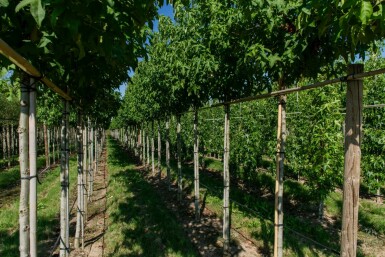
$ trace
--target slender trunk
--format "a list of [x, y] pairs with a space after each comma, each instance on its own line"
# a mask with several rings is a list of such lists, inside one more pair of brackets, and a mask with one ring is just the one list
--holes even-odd
[[225, 110], [224, 133], [224, 151], [223, 160], [224, 168], [223, 177], [224, 181], [223, 202], [223, 235], [224, 243], [223, 250], [225, 255], [227, 255], [229, 251], [230, 247], [230, 179], [229, 168], [230, 146], [230, 106], [226, 104], [224, 108]]
[[[275, 230], [274, 253], [274, 257], [282, 257], [283, 253], [283, 180], [285, 151], [286, 131], [286, 95], [279, 96], [278, 115], [277, 138], [276, 166], [276, 173], [275, 196]], [[285, 88], [284, 84], [282, 80], [280, 80], [280, 90]]]
[[11, 148], [10, 143], [11, 145], [10, 140], [11, 142], [10, 137], [11, 137], [10, 133], [10, 129], [11, 125], [8, 125], [7, 128], [7, 164], [9, 169], [11, 166]]
[[168, 189], [170, 192], [171, 188], [171, 184], [170, 163], [170, 151], [169, 132], [169, 128], [170, 122], [168, 117], [167, 116], [166, 127], [166, 157], [167, 175], [167, 179]]
[[162, 176], [161, 171], [161, 137], [160, 126], [160, 122], [158, 119], [158, 167], [159, 179], [161, 179], [161, 174]]
[[55, 140], [56, 142], [55, 137], [55, 127], [54, 127], [51, 134], [52, 146], [52, 151], [53, 161], [54, 165], [56, 162], [55, 153], [56, 155], [55, 150]]
[[83, 194], [83, 147], [82, 140], [83, 136], [82, 129], [82, 119], [80, 113], [78, 113], [77, 122], [77, 170], [78, 174], [77, 181], [77, 216], [75, 236], [74, 246], [77, 250], [80, 246], [80, 242], [81, 236], [83, 233], [83, 208], [82, 204]]
[[48, 166], [52, 165], [51, 164], [51, 138], [50, 136], [51, 132], [49, 128], [47, 128], [47, 133], [48, 149]]
[[34, 80], [31, 78], [31, 85], [29, 115], [29, 158], [30, 180], [30, 192], [29, 196], [30, 212], [30, 257], [37, 257], [37, 169], [36, 165], [37, 159], [36, 129], [36, 88], [34, 84]]
[[6, 155], [7, 157], [6, 150], [6, 125], [3, 125], [2, 130], [3, 134], [2, 132], [2, 140], [3, 144], [2, 142], [3, 150], [3, 160], [6, 160]]
[[322, 199], [320, 199], [318, 209], [318, 218], [321, 222], [323, 220], [324, 216], [324, 200]]
[[195, 109], [194, 114], [194, 189], [195, 209], [195, 220], [198, 222], [200, 219], [200, 206], [199, 208], [200, 195], [199, 190], [200, 192], [199, 177], [199, 148], [198, 127], [198, 111], [199, 110]]
[[152, 151], [151, 155], [152, 171], [152, 175], [155, 176], [155, 160], [154, 162], [155, 154], [155, 150], [154, 133], [154, 122], [152, 122], [152, 126], [151, 143], [151, 151]]
[[45, 123], [43, 125], [44, 139], [45, 155], [46, 164], [46, 168], [50, 167], [49, 166], [49, 153], [48, 146], [49, 148], [48, 143], [48, 136], [47, 127]]
[[179, 114], [177, 117], [177, 157], [178, 175], [178, 201], [182, 202], [183, 183], [182, 178], [182, 174], [181, 155], [181, 133], [180, 135], [181, 129], [181, 125], [180, 120], [181, 118]]
[[147, 154], [147, 171], [149, 170], [150, 164], [150, 146], [149, 142], [150, 142], [149, 138], [148, 123], [147, 124], [146, 129], [147, 127], [146, 140], [146, 146], [147, 150], [146, 148]]
[[143, 159], [142, 164], [143, 164], [145, 168], [146, 166], [146, 143], [145, 136], [146, 138], [145, 127], [143, 123], [142, 128], [142, 153]]
[[87, 128], [88, 127], [84, 126], [83, 137], [83, 174], [84, 172], [83, 179], [83, 208], [84, 212], [83, 216], [84, 224], [87, 223], [87, 209], [88, 205], [87, 198], [88, 200], [87, 193], [88, 195], [87, 190], [88, 175], [87, 164]]
[[[348, 83], [346, 98], [345, 136], [345, 154], [344, 173], [343, 196], [342, 224], [341, 235], [341, 256], [356, 256], [357, 252], [358, 217], [359, 209], [360, 170], [361, 156], [362, 115], [363, 101], [362, 103], [363, 89], [363, 80], [350, 80]], [[362, 64], [351, 64], [349, 68], [348, 74], [355, 74], [363, 72], [364, 68]]]
[[63, 110], [61, 132], [61, 155], [60, 178], [61, 187], [60, 206], [60, 239], [61, 237], [60, 244], [60, 257], [66, 257], [69, 252], [69, 245], [66, 244], [67, 242], [66, 238], [68, 226], [67, 214], [68, 212], [67, 206], [68, 192], [68, 183], [67, 170], [68, 138], [68, 129], [67, 125], [68, 113], [68, 105], [67, 101], [63, 100]]
[[91, 199], [92, 191], [93, 178], [92, 167], [91, 161], [92, 163], [91, 157], [92, 159], [91, 146], [91, 140], [90, 142], [91, 136], [91, 125], [89, 117], [88, 119], [88, 123], [87, 140], [87, 162], [87, 167], [89, 179], [88, 180], [88, 201], [92, 200]]
[[24, 75], [22, 79], [21, 88], [20, 112], [19, 129], [18, 128], [19, 138], [19, 152], [20, 172], [21, 178], [20, 193], [19, 216], [19, 245], [20, 257], [30, 257], [29, 216], [29, 210], [28, 206], [29, 194], [29, 129], [29, 93], [28, 91], [30, 83], [29, 75]]

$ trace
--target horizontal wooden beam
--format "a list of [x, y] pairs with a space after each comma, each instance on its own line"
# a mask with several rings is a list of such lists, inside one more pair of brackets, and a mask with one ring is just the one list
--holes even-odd
[[41, 72], [35, 68], [32, 64], [19, 54], [4, 41], [0, 38], [0, 53], [6, 57], [9, 60], [16, 65], [22, 70], [31, 76], [38, 79], [53, 91], [62, 97], [66, 100], [72, 100], [72, 98], [66, 93], [47, 78], [43, 76]]

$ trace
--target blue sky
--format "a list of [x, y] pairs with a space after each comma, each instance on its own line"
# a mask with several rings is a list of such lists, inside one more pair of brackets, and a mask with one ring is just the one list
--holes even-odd
[[[160, 8], [158, 12], [160, 15], [164, 15], [172, 18], [174, 17], [173, 12], [173, 7], [170, 5], [166, 5], [166, 3], [165, 3], [162, 8]], [[122, 96], [125, 94], [126, 86], [126, 84], [124, 84], [119, 87], [119, 90]], [[153, 25], [154, 25], [153, 29], [154, 31], [158, 31], [158, 20], [155, 20]], [[131, 71], [129, 71], [129, 76], [132, 76], [133, 74], [133, 72]]]

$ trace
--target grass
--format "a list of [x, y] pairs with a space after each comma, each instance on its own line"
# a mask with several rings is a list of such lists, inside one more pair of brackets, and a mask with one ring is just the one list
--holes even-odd
[[161, 256], [179, 256], [188, 257], [199, 256], [190, 241], [185, 234], [173, 213], [169, 211], [163, 203], [160, 197], [148, 182], [146, 182], [139, 170], [135, 170], [135, 165], [120, 148], [116, 142], [110, 139], [108, 142], [108, 167], [109, 177], [107, 198], [108, 228], [105, 235], [106, 241], [106, 256], [120, 257], [127, 256], [152, 256], [156, 257]]
[[[60, 180], [59, 176], [60, 168], [58, 167], [47, 174], [42, 182], [42, 185], [38, 185], [38, 222], [37, 226], [38, 244], [38, 256], [48, 256], [48, 251], [51, 249], [52, 245], [55, 240], [55, 236], [58, 232], [59, 224], [60, 186]], [[17, 198], [12, 204], [0, 210], [0, 256], [5, 257], [13, 257], [18, 255], [19, 236], [18, 227], [18, 215], [19, 201]], [[71, 157], [70, 166], [70, 175], [71, 193], [76, 186], [77, 172], [75, 159]]]
[[[286, 227], [284, 237], [284, 256], [336, 256], [339, 251], [339, 232], [341, 225], [340, 221], [342, 204], [342, 192], [332, 192], [325, 201], [325, 208], [327, 216], [332, 218], [321, 223], [317, 220], [314, 211], [316, 205], [310, 206], [312, 197], [308, 195], [307, 190], [296, 181], [288, 179], [285, 183], [285, 213], [284, 222]], [[271, 255], [274, 241], [274, 227], [272, 221], [274, 214], [274, 197], [272, 193], [274, 189], [274, 179], [271, 174], [264, 172], [253, 173], [252, 191], [245, 190], [234, 184], [231, 185], [232, 213], [232, 227], [240, 230], [251, 238], [257, 246], [262, 255]], [[359, 219], [360, 227], [358, 251], [358, 256], [377, 256], [382, 250], [382, 239], [375, 236], [379, 235], [383, 237], [385, 220], [383, 218], [385, 214], [385, 206], [376, 204], [372, 200], [360, 200], [360, 212]], [[200, 172], [201, 192], [201, 199], [205, 200], [205, 205], [222, 218], [222, 196], [223, 180], [221, 176], [222, 161], [211, 158], [206, 158], [202, 160], [207, 170]], [[183, 166], [184, 185], [188, 194], [192, 195], [193, 185], [193, 170], [191, 164]], [[327, 246], [335, 251], [326, 250], [318, 245], [300, 237], [288, 229], [288, 227], [314, 240]], [[175, 161], [171, 161], [172, 180], [175, 184], [177, 170]], [[271, 192], [266, 197], [266, 192]], [[162, 169], [165, 175], [165, 168]]]
[[[8, 169], [4, 169], [4, 170], [0, 172], [0, 189], [4, 189], [19, 183], [20, 177], [20, 173], [19, 164]], [[44, 168], [46, 163], [45, 160], [45, 156], [43, 155], [44, 156], [39, 156], [37, 159], [37, 168], [38, 170]]]

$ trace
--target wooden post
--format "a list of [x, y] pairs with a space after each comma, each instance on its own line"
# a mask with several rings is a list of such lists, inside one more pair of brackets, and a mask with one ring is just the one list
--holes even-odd
[[161, 179], [161, 137], [160, 126], [160, 122], [158, 119], [158, 167], [159, 179]]
[[[20, 116], [18, 132], [19, 134], [19, 155], [20, 171], [21, 181], [20, 194], [19, 217], [19, 238], [20, 246], [19, 244], [20, 257], [30, 257], [29, 221], [28, 201], [29, 197], [29, 154], [28, 150], [29, 144], [29, 119], [28, 121], [29, 113], [29, 91], [30, 79], [28, 75], [24, 74], [22, 80], [21, 84], [20, 103]], [[5, 130], [3, 126], [3, 135], [5, 135]]]
[[180, 135], [181, 129], [181, 121], [180, 123], [181, 118], [179, 114], [177, 117], [177, 157], [178, 175], [178, 201], [182, 201], [183, 186], [182, 175], [181, 154], [181, 133]]
[[[279, 96], [278, 109], [277, 139], [276, 162], [276, 172], [275, 195], [275, 222], [274, 220], [275, 228], [274, 253], [274, 257], [282, 257], [283, 253], [283, 186], [284, 164], [285, 153], [286, 131], [286, 95], [281, 95], [283, 96]], [[281, 91], [285, 86], [282, 80], [279, 81]]]
[[87, 126], [86, 122], [84, 122], [83, 131], [83, 177], [83, 200], [82, 198], [83, 204], [83, 221], [85, 225], [87, 222], [87, 209], [88, 205], [87, 198], [88, 200], [87, 194], [88, 196], [87, 189], [88, 174], [87, 165]]
[[170, 121], [169, 117], [167, 117], [166, 126], [166, 157], [167, 175], [167, 179], [168, 189], [170, 192], [171, 188], [171, 178], [170, 169], [170, 144], [169, 131]]
[[29, 158], [30, 180], [30, 193], [29, 197], [30, 223], [30, 257], [37, 257], [37, 165], [37, 153], [36, 130], [36, 91], [35, 80], [31, 78], [29, 109]]
[[[341, 256], [356, 256], [357, 250], [358, 217], [359, 199], [360, 173], [361, 151], [360, 147], [361, 143], [362, 123], [362, 111], [363, 105], [362, 101], [363, 89], [363, 80], [350, 80], [347, 87], [346, 102], [345, 133], [345, 160], [344, 173], [343, 196], [343, 207], [341, 237]], [[350, 64], [348, 70], [348, 74], [355, 74], [363, 72], [363, 64]]]
[[193, 128], [194, 132], [194, 191], [195, 215], [195, 219], [198, 223], [200, 219], [200, 208], [199, 204], [200, 200], [200, 195], [199, 174], [199, 148], [198, 127], [198, 109], [196, 108], [194, 112], [194, 124]]
[[230, 179], [229, 168], [230, 146], [230, 106], [225, 104], [224, 109], [225, 113], [224, 126], [224, 145], [223, 166], [224, 164], [223, 173], [224, 184], [223, 197], [223, 236], [224, 242], [223, 247], [224, 255], [228, 255], [230, 250], [230, 192]]

